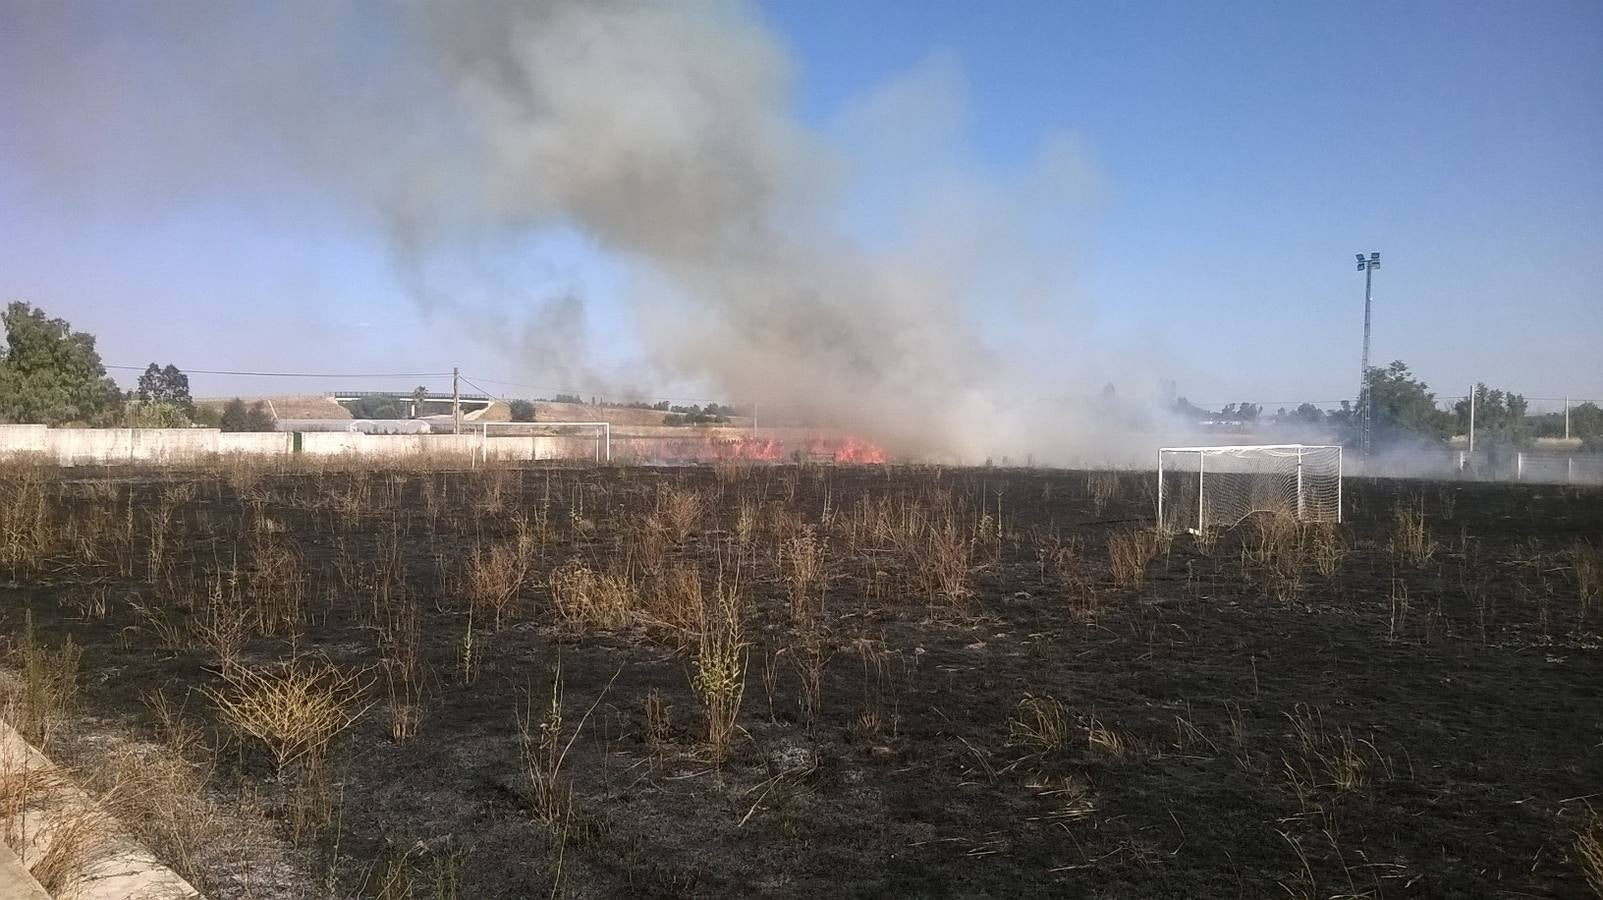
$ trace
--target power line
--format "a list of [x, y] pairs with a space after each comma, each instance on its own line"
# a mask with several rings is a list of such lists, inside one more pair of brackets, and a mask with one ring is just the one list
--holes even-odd
[[[239, 371], [183, 368], [182, 372], [187, 375], [193, 374], [227, 376], [313, 378], [416, 378], [449, 377], [451, 372], [395, 373], [326, 373]], [[149, 366], [105, 365], [107, 369], [148, 372]]]
[[556, 388], [487, 378], [480, 376], [478, 380], [488, 383], [551, 394], [568, 394], [576, 396], [591, 396], [609, 400], [659, 401], [664, 400], [672, 402], [726, 402], [717, 398], [695, 397], [674, 397], [657, 394], [619, 394], [573, 388]]
[[459, 376], [461, 380], [479, 392], [496, 400], [510, 406], [509, 400], [483, 388], [465, 376]]
[[1234, 404], [1246, 403], [1258, 406], [1281, 406], [1297, 404], [1330, 405], [1351, 402], [1351, 398], [1343, 398], [1335, 400], [1265, 400], [1261, 401], [1251, 400], [1222, 402], [1212, 401], [1193, 401], [1183, 397], [1176, 400], [1184, 400], [1192, 405], [1201, 407], [1210, 406], [1222, 406]]
[[[452, 376], [450, 372], [352, 373], [245, 371], [234, 370], [182, 368], [183, 374], [248, 377], [356, 379], [375, 378], [443, 378]], [[577, 396], [590, 396], [611, 400], [690, 402], [726, 402], [718, 398], [698, 397], [675, 397], [658, 394], [623, 394], [572, 388], [556, 388], [478, 376], [480, 382], [552, 394], [567, 394]], [[1352, 398], [1312, 400], [1261, 400], [1205, 401], [1182, 398], [1196, 407], [1224, 406], [1234, 403], [1249, 403], [1261, 407], [1302, 405], [1336, 405], [1353, 402]], [[1603, 405], [1603, 400], [1574, 397], [1542, 397], [1524, 396], [1524, 400], [1542, 402], [1568, 402], [1573, 405], [1591, 403]], [[106, 364], [104, 368], [112, 370], [145, 372], [149, 366], [118, 365]], [[506, 402], [503, 398], [462, 376], [464, 380], [480, 392]], [[1441, 402], [1467, 399], [1467, 395], [1437, 395], [1436, 399]]]

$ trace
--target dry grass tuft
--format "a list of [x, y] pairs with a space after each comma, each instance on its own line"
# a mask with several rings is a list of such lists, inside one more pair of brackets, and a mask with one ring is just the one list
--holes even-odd
[[1144, 582], [1147, 565], [1157, 554], [1159, 548], [1155, 532], [1148, 530], [1132, 530], [1125, 532], [1117, 532], [1109, 535], [1107, 541], [1109, 556], [1110, 575], [1116, 587], [1127, 590], [1139, 589]]
[[91, 792], [131, 835], [191, 884], [215, 895], [227, 893], [218, 882], [219, 868], [230, 871], [235, 861], [260, 852], [259, 848], [270, 839], [271, 827], [262, 811], [245, 798], [223, 796], [210, 784], [211, 765], [198, 728], [183, 719], [181, 710], [158, 693], [146, 699], [158, 722], [159, 741], [154, 743], [130, 734], [115, 733], [97, 738], [91, 758], [76, 772], [86, 790]]
[[298, 663], [294, 661], [266, 668], [241, 668], [225, 681], [223, 689], [206, 691], [217, 707], [221, 720], [241, 736], [258, 740], [271, 755], [280, 774], [291, 762], [302, 761], [309, 770], [317, 768], [333, 739], [356, 722], [367, 709], [358, 706], [364, 687], [362, 673], [344, 673], [330, 663]]
[[[114, 823], [98, 806], [83, 801], [74, 795], [52, 805], [52, 810], [32, 839], [33, 848], [24, 861], [32, 875], [47, 892], [60, 897], [72, 896], [90, 865], [106, 853], [114, 833]], [[76, 793], [72, 786], [63, 784], [61, 793], [71, 795]]]
[[949, 518], [943, 525], [930, 525], [919, 559], [915, 559], [915, 570], [922, 572], [931, 596], [943, 598], [950, 603], [958, 603], [968, 595], [968, 582], [974, 542]]
[[1048, 816], [1052, 821], [1064, 823], [1078, 822], [1092, 817], [1097, 810], [1096, 799], [1090, 783], [1080, 776], [1069, 775], [1062, 778], [1057, 786], [1041, 792], [1041, 796], [1053, 799], [1057, 804]]
[[31, 613], [25, 617], [26, 626], [14, 654], [20, 680], [12, 696], [3, 697], [6, 706], [11, 708], [11, 718], [25, 738], [38, 748], [44, 749], [71, 712], [76, 698], [82, 650], [68, 638], [60, 648], [53, 650], [38, 643], [33, 631]]
[[1027, 695], [1017, 703], [1017, 712], [1009, 721], [1009, 743], [1023, 747], [1036, 754], [1049, 754], [1063, 751], [1069, 744], [1070, 731], [1068, 711], [1061, 702], [1051, 697], [1036, 697]]
[[813, 526], [808, 525], [784, 543], [781, 550], [782, 569], [789, 584], [792, 621], [799, 630], [810, 630], [815, 619], [822, 613], [824, 582], [825, 546]]
[[1369, 780], [1372, 759], [1383, 762], [1370, 741], [1354, 737], [1348, 729], [1328, 729], [1319, 709], [1299, 703], [1292, 711], [1284, 714], [1291, 727], [1294, 752], [1283, 756], [1283, 772], [1301, 796], [1319, 790], [1337, 793], [1359, 792]]
[[628, 624], [639, 606], [639, 591], [633, 580], [623, 573], [596, 573], [579, 559], [572, 559], [554, 571], [550, 577], [550, 590], [556, 610], [565, 624], [575, 627], [591, 626], [607, 629], [618, 628]]
[[578, 733], [563, 743], [563, 682], [560, 661], [553, 672], [549, 701], [542, 715], [536, 720], [532, 706], [519, 718], [520, 752], [529, 804], [537, 820], [548, 826], [557, 826], [572, 814], [572, 792], [562, 775], [567, 753]]
[[499, 630], [509, 612], [514, 612], [516, 600], [532, 565], [535, 549], [535, 534], [526, 520], [520, 520], [516, 536], [512, 540], [492, 544], [487, 551], [475, 549], [469, 558], [466, 579], [466, 586], [471, 602], [480, 609], [488, 612], [494, 629]]
[[87, 867], [103, 854], [113, 833], [111, 820], [59, 771], [37, 762], [37, 758], [15, 743], [7, 741], [0, 752], [0, 821], [4, 827], [0, 837], [17, 855], [36, 880], [52, 895], [69, 896]]
[[650, 624], [669, 630], [683, 645], [699, 632], [705, 605], [700, 574], [694, 567], [675, 565], [654, 581], [651, 589], [643, 594], [644, 608], [641, 614]]
[[1093, 714], [1086, 724], [1088, 746], [1091, 751], [1115, 760], [1125, 760], [1139, 755], [1142, 749], [1140, 744], [1136, 739], [1101, 720]]
[[301, 555], [290, 546], [265, 534], [258, 534], [252, 545], [250, 582], [252, 605], [255, 612], [257, 629], [262, 635], [293, 630], [303, 622], [304, 575]]
[[725, 484], [738, 483], [750, 477], [755, 467], [755, 463], [749, 460], [737, 458], [716, 459], [713, 464], [713, 470], [718, 481]]
[[656, 507], [649, 520], [650, 524], [662, 531], [675, 543], [683, 542], [699, 523], [704, 513], [705, 501], [701, 493], [693, 489], [669, 486], [658, 493]]
[[1603, 545], [1594, 545], [1583, 539], [1577, 538], [1568, 550], [1571, 575], [1576, 587], [1579, 604], [1579, 619], [1583, 626], [1590, 618], [1594, 609], [1603, 604], [1603, 562]]
[[652, 687], [643, 701], [643, 709], [645, 726], [643, 735], [647, 744], [654, 748], [661, 748], [671, 743], [672, 731], [672, 706], [664, 698], [659, 689]]
[[231, 674], [239, 665], [241, 655], [250, 636], [252, 613], [237, 592], [237, 574], [225, 587], [220, 573], [202, 603], [200, 614], [189, 626], [194, 640], [214, 654], [224, 675]]
[[1096, 471], [1087, 474], [1086, 478], [1087, 488], [1094, 514], [1100, 515], [1110, 503], [1119, 496], [1120, 488], [1120, 482], [1119, 473], [1112, 471]]
[[1589, 886], [1596, 896], [1603, 898], [1603, 817], [1593, 812], [1588, 823], [1577, 835], [1575, 843], [1575, 855]]
[[1339, 573], [1341, 564], [1349, 551], [1344, 536], [1338, 526], [1327, 524], [1308, 525], [1307, 534], [1310, 545], [1310, 551], [1315, 570], [1321, 577], [1332, 578]]
[[528, 802], [537, 820], [560, 833], [565, 831], [573, 818], [574, 806], [571, 786], [564, 774], [565, 765], [569, 754], [591, 716], [610, 690], [617, 677], [616, 672], [570, 732], [564, 717], [564, 682], [560, 660], [553, 670], [549, 700], [537, 717], [532, 698], [519, 716], [520, 756]]
[[693, 661], [692, 686], [704, 709], [706, 718], [706, 744], [715, 762], [721, 763], [727, 754], [730, 742], [735, 732], [737, 719], [745, 688], [747, 652], [744, 630], [744, 603], [738, 580], [725, 581], [720, 577], [713, 603], [704, 611], [698, 643]]
[[1399, 501], [1393, 508], [1393, 523], [1389, 541], [1390, 549], [1394, 559], [1405, 562], [1415, 567], [1423, 566], [1431, 559], [1437, 549], [1437, 545], [1426, 524], [1423, 500], [1419, 497]]

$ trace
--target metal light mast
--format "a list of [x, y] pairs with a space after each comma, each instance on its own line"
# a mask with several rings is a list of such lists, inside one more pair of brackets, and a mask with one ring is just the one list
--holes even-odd
[[1366, 399], [1367, 389], [1367, 374], [1369, 370], [1371, 321], [1372, 287], [1373, 270], [1380, 266], [1380, 252], [1371, 252], [1367, 258], [1363, 253], [1356, 253], [1358, 271], [1363, 271], [1366, 277], [1365, 282], [1364, 323], [1360, 386], [1358, 397], [1358, 411], [1360, 415], [1360, 452], [1367, 457], [1371, 449], [1371, 433], [1372, 411]]

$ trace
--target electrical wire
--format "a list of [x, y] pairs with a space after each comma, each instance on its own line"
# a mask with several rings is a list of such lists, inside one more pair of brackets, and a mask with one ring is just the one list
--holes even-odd
[[[452, 373], [448, 372], [396, 373], [335, 373], [238, 371], [184, 368], [179, 371], [186, 375], [203, 375], [265, 377], [314, 378], [429, 378], [450, 377]], [[105, 365], [104, 368], [131, 371], [148, 371], [149, 366]]]
[[[190, 368], [180, 370], [187, 375], [289, 378], [375, 379], [384, 378], [447, 378], [454, 373], [448, 372], [352, 373], [246, 371]], [[476, 376], [479, 382], [552, 394], [595, 397], [611, 401], [668, 401], [672, 403], [723, 403], [715, 398], [697, 397], [669, 397], [661, 395], [607, 393], [570, 388], [557, 388]], [[1354, 402], [1352, 398], [1318, 400], [1286, 400], [1204, 401], [1186, 400], [1192, 405], [1200, 408], [1225, 406], [1231, 403], [1249, 403], [1260, 408], [1303, 405], [1330, 406]], [[1527, 401], [1579, 404], [1590, 403], [1603, 405], [1603, 400], [1572, 397], [1526, 397]], [[458, 376], [481, 393], [503, 402], [507, 400], [480, 386], [466, 376]], [[104, 369], [146, 372], [149, 366], [115, 365], [107, 364]], [[1467, 395], [1438, 395], [1437, 401], [1455, 401], [1467, 399]]]

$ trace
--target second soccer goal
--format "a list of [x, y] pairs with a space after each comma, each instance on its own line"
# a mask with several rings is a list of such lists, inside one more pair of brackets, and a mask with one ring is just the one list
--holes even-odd
[[1160, 448], [1158, 462], [1158, 524], [1162, 529], [1202, 531], [1232, 527], [1257, 512], [1282, 515], [1308, 522], [1341, 522], [1342, 452], [1341, 446], [1286, 444]]

